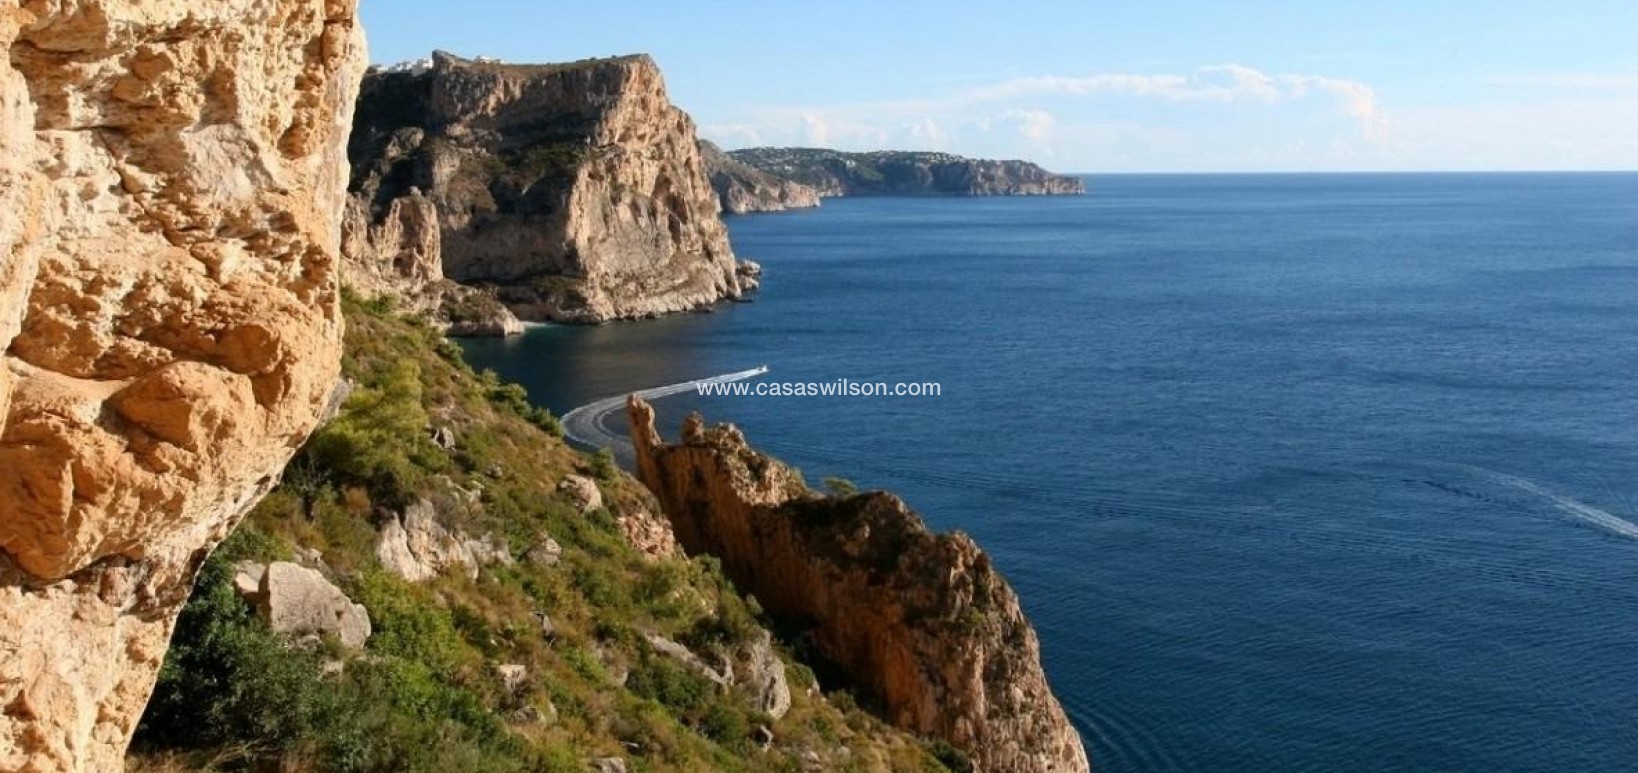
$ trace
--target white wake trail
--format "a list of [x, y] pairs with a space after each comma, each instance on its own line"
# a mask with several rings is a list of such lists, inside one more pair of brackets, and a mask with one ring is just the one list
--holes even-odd
[[1521, 477], [1480, 468], [1469, 468], [1502, 485], [1540, 497], [1562, 512], [1616, 534], [1633, 539], [1638, 539], [1638, 525], [1606, 511], [1568, 497], [1557, 494]]
[[[590, 448], [610, 448], [619, 459], [628, 460], [633, 456], [634, 450], [624, 431], [611, 431], [607, 424], [607, 417], [625, 409], [627, 394], [620, 394], [595, 401], [575, 408], [564, 415], [561, 420], [566, 437]], [[705, 385], [729, 383], [753, 378], [766, 374], [769, 370], [766, 365], [757, 368], [642, 390], [631, 393], [644, 400], [649, 401], [697, 389]]]

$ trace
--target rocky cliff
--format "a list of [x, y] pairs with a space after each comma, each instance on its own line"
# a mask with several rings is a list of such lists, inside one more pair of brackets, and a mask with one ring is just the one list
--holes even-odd
[[115, 770], [154, 682], [175, 617], [205, 556], [268, 487], [318, 420], [337, 383], [341, 328], [337, 299], [338, 220], [346, 190], [345, 142], [365, 54], [352, 0], [233, 0], [200, 4], [176, 0], [33, 0], [0, 8], [0, 141], [0, 347], [6, 353], [0, 388], [0, 770]]
[[797, 472], [751, 449], [740, 431], [728, 425], [707, 429], [696, 415], [685, 423], [679, 445], [665, 445], [655, 430], [653, 409], [633, 397], [628, 406], [640, 480], [657, 495], [682, 547], [692, 554], [713, 554], [740, 589], [755, 596], [769, 612], [805, 630], [818, 649], [883, 705], [889, 721], [901, 727], [943, 739], [970, 755], [979, 770], [1010, 773], [1088, 770], [1083, 744], [1048, 686], [1040, 664], [1038, 640], [1013, 591], [971, 539], [962, 534], [934, 535], [902, 501], [884, 492], [826, 499], [809, 492]]
[[[461, 284], [489, 288], [522, 318], [589, 323], [690, 310], [740, 296], [744, 290], [699, 152], [692, 120], [669, 103], [658, 67], [645, 55], [558, 65], [506, 65], [438, 53], [426, 67], [375, 71], [364, 80], [350, 153], [357, 206], [354, 230], [377, 228], [403, 215], [406, 197], [416, 208], [429, 201], [437, 218], [443, 273]], [[408, 261], [422, 265], [426, 241], [414, 240]], [[389, 237], [385, 254], [406, 255]], [[368, 247], [382, 266], [382, 249]]]
[[1028, 161], [972, 159], [945, 153], [888, 151], [864, 153], [847, 153], [831, 150], [803, 148], [753, 148], [729, 152], [731, 158], [759, 171], [813, 188], [823, 196], [904, 196], [927, 195], [986, 196], [1078, 195], [1086, 193], [1085, 182], [1077, 177], [1055, 175]]
[[436, 206], [416, 188], [407, 193], [388, 202], [381, 214], [372, 216], [368, 203], [358, 196], [350, 196], [343, 216], [342, 247], [345, 283], [365, 297], [389, 296], [405, 310], [426, 313], [448, 333], [459, 336], [505, 336], [523, 333], [523, 323], [488, 291], [459, 284], [444, 277], [442, 262], [442, 236]]
[[735, 214], [784, 211], [790, 209], [820, 207], [820, 193], [809, 186], [769, 174], [733, 158], [710, 141], [700, 140], [700, 150], [709, 178], [724, 211]]

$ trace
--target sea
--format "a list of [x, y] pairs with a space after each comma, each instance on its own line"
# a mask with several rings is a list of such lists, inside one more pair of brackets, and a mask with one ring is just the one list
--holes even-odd
[[[655, 400], [668, 435], [689, 411], [740, 425], [754, 444], [800, 468], [812, 483], [833, 476], [902, 495], [934, 528], [972, 533], [1014, 585], [1039, 632], [1047, 675], [1101, 771], [1638, 771], [1638, 174], [1490, 174], [1092, 176], [1084, 198], [832, 198], [817, 210], [730, 218], [735, 251], [764, 265], [766, 286], [754, 301], [700, 314], [598, 327], [539, 327], [516, 339], [467, 342], [470, 360], [526, 385], [535, 400], [560, 414], [610, 396], [767, 366], [768, 372], [743, 382], [938, 384], [937, 396], [701, 396], [689, 389]], [[597, 419], [622, 432], [618, 411]]]

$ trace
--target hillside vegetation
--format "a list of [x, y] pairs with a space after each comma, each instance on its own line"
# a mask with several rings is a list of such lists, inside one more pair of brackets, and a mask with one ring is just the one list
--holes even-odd
[[[792, 697], [790, 711], [776, 721], [741, 686], [722, 686], [653, 643], [660, 636], [706, 658], [729, 658], [765, 635], [758, 605], [736, 593], [713, 559], [646, 555], [628, 543], [622, 522], [659, 513], [651, 495], [604, 457], [580, 453], [565, 445], [555, 419], [529, 403], [523, 389], [467, 367], [456, 348], [423, 320], [398, 316], [387, 302], [348, 298], [345, 375], [355, 387], [337, 417], [311, 439], [274, 490], [205, 565], [183, 616], [129, 761], [132, 770], [431, 771], [557, 771], [618, 770], [651, 771], [943, 770], [963, 767], [959, 756], [887, 727], [839, 692], [821, 694], [810, 670], [781, 654]], [[276, 633], [233, 586], [237, 566], [244, 561], [294, 561], [316, 569], [367, 610], [374, 631], [362, 652], [350, 652], [334, 640], [300, 643]], [[439, 523], [453, 533], [496, 539], [513, 559], [413, 583], [388, 569], [376, 555], [382, 528], [416, 501], [433, 502]], [[569, 474], [594, 478], [604, 505], [587, 510], [558, 488]], [[551, 540], [562, 552], [552, 563], [530, 560], [530, 550]]]

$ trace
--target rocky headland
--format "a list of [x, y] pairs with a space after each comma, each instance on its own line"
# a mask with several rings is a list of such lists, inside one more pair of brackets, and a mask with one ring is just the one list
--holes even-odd
[[812, 148], [752, 148], [727, 152], [729, 159], [781, 180], [790, 181], [814, 190], [821, 196], [1013, 196], [1080, 195], [1087, 191], [1082, 178], [1054, 174], [1027, 161], [973, 159], [946, 153], [895, 151], [852, 153]]
[[372, 71], [364, 80], [351, 147], [353, 203], [347, 223], [354, 254], [387, 284], [425, 286], [432, 282], [429, 257], [435, 245], [444, 277], [491, 294], [525, 320], [593, 323], [699, 309], [746, 292], [688, 115], [670, 104], [658, 66], [644, 55], [553, 65], [514, 65], [468, 60], [440, 52], [424, 67]]
[[900, 499], [884, 492], [829, 498], [810, 492], [797, 472], [751, 448], [742, 434], [730, 424], [707, 428], [697, 415], [689, 418], [676, 445], [664, 444], [655, 427], [652, 407], [633, 397], [627, 405], [640, 480], [658, 497], [682, 547], [691, 554], [716, 556], [728, 576], [776, 617], [801, 629], [822, 654], [883, 705], [886, 718], [897, 726], [945, 740], [969, 755], [978, 770], [1024, 773], [1035, 771], [1085, 772], [1090, 767], [1081, 740], [1052, 693], [1040, 665], [1038, 640], [1014, 593], [976, 544], [964, 534], [935, 535]]
[[724, 211], [733, 214], [782, 211], [820, 206], [820, 193], [812, 187], [773, 175], [737, 160], [710, 141], [700, 140], [700, 148], [710, 181], [719, 198]]

